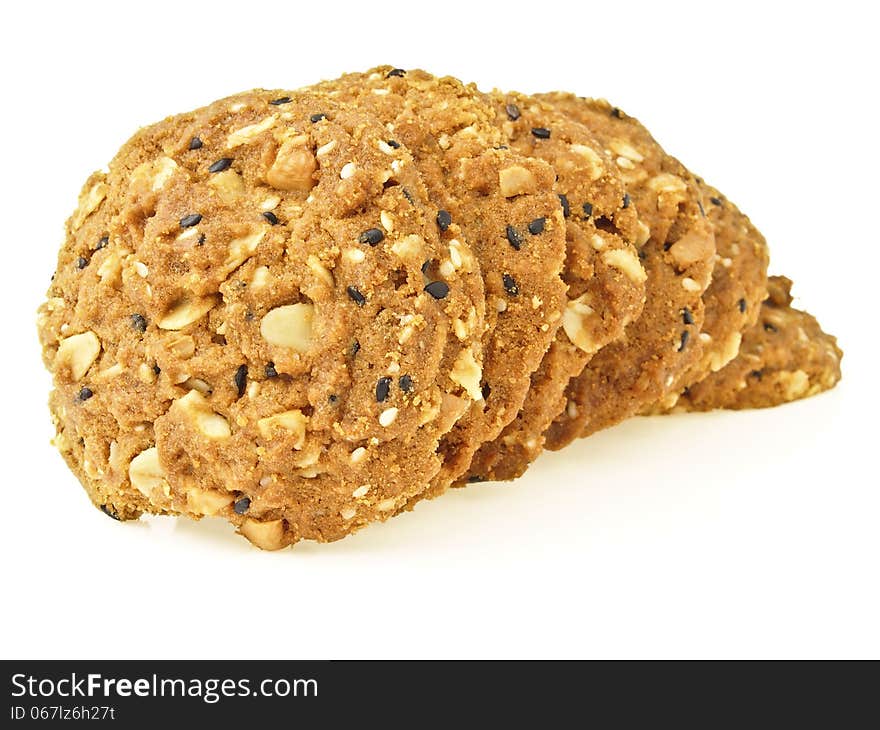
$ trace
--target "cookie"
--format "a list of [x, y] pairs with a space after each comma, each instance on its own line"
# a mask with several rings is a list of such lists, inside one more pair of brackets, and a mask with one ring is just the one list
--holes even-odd
[[834, 387], [841, 377], [840, 363], [843, 354], [834, 337], [825, 333], [812, 315], [791, 307], [791, 280], [775, 275], [768, 282], [769, 297], [762, 305], [758, 321], [745, 332], [738, 356], [724, 367], [688, 389], [678, 401], [675, 411], [706, 411], [719, 408], [731, 409], [766, 408], [813, 395]]
[[617, 168], [588, 129], [583, 125], [555, 110], [550, 103], [520, 94], [495, 92], [492, 97], [508, 145], [518, 153], [547, 161], [557, 174], [554, 190], [562, 202], [566, 218], [566, 258], [563, 278], [568, 288], [563, 324], [531, 380], [531, 387], [520, 412], [496, 439], [483, 445], [473, 459], [467, 481], [511, 479], [521, 474], [543, 449], [543, 434], [566, 405], [565, 388], [571, 378], [579, 374], [597, 351], [622, 335], [624, 328], [638, 317], [644, 304], [646, 275], [639, 259], [637, 245], [645, 244], [647, 229], [638, 218], [635, 205], [629, 202]]
[[565, 226], [562, 203], [553, 189], [555, 172], [544, 160], [512, 150], [497, 118], [497, 108], [477, 89], [450, 78], [436, 78], [423, 71], [381, 67], [363, 74], [350, 74], [314, 87], [334, 99], [351, 103], [379, 118], [413, 154], [434, 201], [447, 212], [457, 231], [447, 230], [446, 235], [464, 236], [476, 254], [485, 285], [487, 324], [483, 339], [483, 363], [479, 386], [484, 398], [475, 402], [442, 440], [438, 451], [444, 463], [427, 496], [436, 496], [467, 471], [474, 453], [482, 443], [495, 439], [520, 410], [529, 388], [531, 373], [536, 370], [563, 320], [566, 287], [560, 276], [565, 258]]
[[[106, 174], [96, 173], [86, 183], [58, 259], [58, 268], [38, 321], [44, 357], [56, 384], [50, 403], [57, 430], [56, 443], [96, 505], [112, 517], [129, 520], [143, 513], [224, 516], [257, 546], [275, 549], [302, 539], [335, 540], [372, 521], [385, 519], [425, 488], [439, 469], [438, 442], [480, 395], [473, 373], [480, 363], [484, 296], [474, 254], [461, 240], [454, 244], [438, 229], [437, 214], [410, 153], [402, 144], [389, 145], [386, 127], [366, 113], [305, 92], [256, 92], [231, 97], [140, 131], [120, 150]], [[461, 265], [424, 266], [456, 259]]]
[[702, 195], [703, 205], [714, 228], [717, 254], [711, 282], [703, 296], [705, 317], [699, 337], [703, 350], [700, 360], [679, 376], [669, 393], [663, 400], [650, 408], [648, 412], [659, 413], [673, 407], [684, 389], [718, 371], [737, 356], [744, 332], [757, 320], [763, 300], [767, 297], [767, 270], [769, 255], [766, 240], [745, 215], [715, 188], [698, 179]]
[[580, 374], [571, 380], [566, 389], [567, 405], [545, 434], [547, 448], [558, 449], [575, 439], [615, 424], [660, 400], [680, 375], [700, 359], [702, 351], [698, 336], [704, 317], [702, 296], [710, 281], [715, 252], [714, 233], [701, 204], [700, 191], [695, 179], [679, 162], [667, 154], [638, 121], [604, 101], [589, 100], [558, 92], [538, 96], [587, 127], [614, 158], [629, 195], [650, 232], [639, 253], [647, 276], [645, 306], [640, 317], [628, 325], [622, 338], [599, 351]]

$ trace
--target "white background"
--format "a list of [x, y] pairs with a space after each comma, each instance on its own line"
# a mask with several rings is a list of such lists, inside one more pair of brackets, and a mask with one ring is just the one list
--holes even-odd
[[[876, 21], [872, 3], [770, 4], [662, 3], [422, 3], [362, 3], [345, 13], [341, 3], [17, 3], [6, 6], [0, 41], [2, 92], [2, 381], [3, 597], [0, 601], [0, 651], [5, 658], [649, 657], [880, 657], [878, 568], [880, 520], [877, 469], [877, 392], [878, 124]], [[795, 278], [798, 303], [817, 314], [846, 350], [844, 382], [830, 394], [770, 411], [638, 419], [543, 458], [513, 485], [473, 485], [331, 546], [307, 544], [277, 554], [259, 553], [221, 524], [157, 520], [118, 525], [93, 508], [48, 442], [52, 431], [45, 403], [50, 383], [40, 363], [34, 320], [80, 186], [138, 126], [249, 87], [291, 88], [380, 63], [426, 69], [491, 86], [531, 92], [560, 88], [609, 99], [645, 122], [665, 147], [743, 207], [772, 242], [772, 269]]]

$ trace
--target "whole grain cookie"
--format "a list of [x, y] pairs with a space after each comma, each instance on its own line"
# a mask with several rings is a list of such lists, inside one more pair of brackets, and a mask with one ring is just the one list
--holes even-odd
[[[106, 174], [96, 173], [86, 183], [58, 259], [58, 268], [39, 318], [43, 355], [56, 383], [50, 404], [57, 427], [56, 443], [94, 501], [110, 516], [129, 520], [144, 512], [224, 516], [260, 548], [277, 548], [301, 539], [334, 540], [369, 522], [386, 518], [423, 490], [440, 468], [437, 444], [480, 393], [471, 379], [481, 360], [483, 293], [478, 269], [463, 264], [476, 259], [465, 243], [442, 237], [420, 173], [403, 144], [388, 145], [386, 128], [362, 110], [350, 109], [313, 94], [259, 91], [238, 95], [141, 130], [120, 151]], [[455, 323], [471, 321], [474, 330], [462, 336]], [[454, 260], [463, 265], [427, 267], [423, 263]]]
[[595, 353], [610, 342], [619, 338], [627, 325], [638, 317], [644, 304], [646, 274], [639, 260], [637, 246], [645, 243], [649, 231], [638, 219], [635, 206], [628, 198], [616, 166], [586, 126], [555, 110], [551, 103], [519, 94], [494, 92], [492, 98], [508, 144], [518, 153], [547, 161], [556, 171], [555, 191], [563, 205], [566, 221], [566, 260], [563, 278], [568, 287], [563, 324], [531, 380], [531, 387], [520, 412], [496, 439], [482, 446], [472, 462], [467, 480], [511, 479], [521, 474], [543, 449], [543, 434], [566, 405], [565, 388], [571, 378], [579, 374]]
[[425, 72], [380, 67], [364, 74], [350, 74], [314, 87], [330, 98], [350, 102], [378, 117], [412, 152], [435, 203], [445, 216], [439, 223], [447, 236], [464, 237], [474, 249], [485, 284], [486, 310], [482, 372], [474, 372], [474, 383], [483, 393], [442, 440], [439, 451], [444, 463], [428, 494], [434, 497], [467, 471], [476, 450], [484, 442], [495, 439], [520, 410], [529, 388], [531, 374], [537, 367], [563, 321], [565, 285], [560, 277], [565, 257], [565, 225], [562, 202], [553, 190], [555, 172], [544, 160], [512, 150], [497, 118], [498, 110], [476, 88], [450, 78], [436, 78]]
[[651, 233], [639, 252], [647, 276], [645, 305], [641, 316], [627, 327], [622, 338], [599, 351], [580, 375], [570, 381], [566, 392], [568, 403], [546, 433], [546, 447], [558, 450], [575, 438], [615, 424], [661, 399], [680, 375], [698, 361], [702, 354], [698, 336], [703, 320], [702, 295], [710, 282], [715, 250], [713, 230], [702, 208], [699, 188], [693, 176], [675, 159], [667, 155], [640, 123], [604, 101], [589, 100], [558, 92], [538, 96], [589, 128], [615, 160], [629, 195]]
[[680, 376], [665, 398], [645, 412], [661, 413], [673, 407], [684, 389], [722, 368], [738, 354], [744, 331], [753, 325], [759, 315], [762, 301], [767, 297], [767, 270], [769, 255], [766, 240], [743, 213], [717, 190], [698, 178], [705, 210], [714, 228], [717, 254], [711, 282], [703, 296], [705, 319], [699, 336], [703, 351], [700, 360]]
[[732, 409], [764, 408], [811, 396], [834, 387], [841, 377], [840, 362], [843, 354], [834, 337], [825, 333], [812, 315], [791, 307], [791, 279], [774, 275], [768, 282], [769, 297], [762, 305], [757, 322], [745, 332], [738, 356], [725, 366], [689, 388], [678, 401], [674, 411], [706, 411], [719, 408]]

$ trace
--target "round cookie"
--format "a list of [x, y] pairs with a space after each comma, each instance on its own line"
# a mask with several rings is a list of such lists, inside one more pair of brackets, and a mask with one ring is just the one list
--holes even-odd
[[515, 152], [547, 161], [556, 171], [555, 191], [562, 202], [566, 218], [566, 260], [563, 278], [568, 288], [563, 324], [531, 380], [531, 388], [518, 415], [494, 441], [484, 444], [473, 458], [467, 481], [511, 479], [521, 474], [543, 449], [543, 434], [566, 405], [565, 388], [571, 378], [580, 374], [593, 355], [608, 343], [621, 337], [626, 325], [638, 318], [644, 304], [646, 275], [638, 257], [637, 245], [644, 244], [649, 231], [638, 219], [635, 205], [629, 201], [617, 168], [585, 126], [555, 110], [550, 103], [520, 94], [495, 92], [491, 95], [508, 144]]
[[711, 282], [703, 296], [705, 317], [699, 337], [703, 350], [701, 359], [679, 377], [668, 395], [660, 402], [646, 412], [660, 413], [674, 407], [682, 390], [721, 369], [738, 354], [744, 331], [753, 325], [759, 315], [762, 301], [767, 297], [767, 267], [770, 259], [766, 240], [743, 213], [717, 190], [698, 178], [704, 207], [714, 230], [717, 254]]
[[381, 67], [363, 74], [351, 74], [316, 86], [331, 98], [350, 102], [378, 117], [395, 137], [411, 149], [434, 202], [449, 214], [448, 236], [465, 237], [476, 254], [485, 283], [486, 309], [482, 372], [474, 376], [485, 398], [472, 406], [441, 441], [439, 452], [444, 463], [427, 496], [437, 495], [467, 471], [474, 453], [483, 442], [495, 439], [520, 410], [530, 386], [530, 374], [536, 370], [562, 322], [566, 288], [560, 276], [565, 257], [565, 224], [561, 201], [553, 190], [555, 171], [544, 161], [509, 148], [493, 106], [477, 89], [450, 78], [436, 78], [425, 72]]
[[724, 367], [688, 389], [678, 401], [674, 411], [706, 411], [719, 408], [732, 409], [764, 408], [807, 397], [832, 388], [841, 378], [840, 364], [842, 353], [834, 337], [825, 333], [812, 315], [791, 307], [791, 280], [775, 275], [768, 282], [769, 297], [762, 305], [758, 321], [745, 332], [738, 356]]
[[[58, 269], [38, 321], [43, 353], [56, 385], [50, 403], [57, 428], [56, 443], [96, 504], [110, 516], [128, 520], [144, 512], [224, 516], [257, 546], [274, 549], [304, 538], [324, 541], [340, 538], [368, 522], [385, 519], [425, 488], [440, 466], [436, 445], [472, 401], [470, 382], [456, 378], [456, 362], [480, 362], [483, 296], [479, 271], [463, 267], [423, 272], [424, 261], [473, 260], [467, 245], [441, 239], [422, 179], [406, 147], [387, 145], [385, 127], [365, 113], [311, 94], [257, 91], [232, 97], [139, 131], [120, 151], [105, 174], [94, 174], [85, 185], [58, 259]], [[459, 337], [455, 322], [471, 319], [474, 333]]]
[[646, 302], [641, 316], [627, 327], [622, 338], [599, 351], [579, 376], [571, 380], [567, 388], [567, 406], [546, 432], [546, 447], [557, 450], [573, 439], [609, 427], [660, 400], [680, 375], [702, 357], [698, 336], [703, 319], [702, 295], [710, 282], [715, 250], [713, 230], [701, 206], [699, 187], [691, 174], [675, 159], [666, 154], [640, 123], [604, 101], [588, 100], [558, 92], [538, 96], [589, 128], [617, 163], [628, 193], [651, 233], [639, 252], [647, 275]]

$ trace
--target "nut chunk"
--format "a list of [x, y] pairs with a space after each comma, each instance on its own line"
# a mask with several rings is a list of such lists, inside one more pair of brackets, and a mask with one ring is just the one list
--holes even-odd
[[277, 550], [283, 547], [284, 523], [283, 519], [278, 519], [264, 522], [260, 522], [252, 519], [246, 519], [242, 524], [240, 528], [240, 533], [252, 543], [258, 547], [265, 550]]
[[311, 150], [303, 146], [298, 137], [285, 142], [280, 148], [272, 165], [266, 173], [267, 182], [279, 190], [309, 192], [316, 183], [313, 174], [317, 167], [316, 159]]
[[278, 431], [284, 435], [292, 437], [291, 447], [298, 450], [304, 446], [308, 418], [298, 408], [260, 419], [257, 424], [261, 436], [265, 439], [271, 439]]
[[306, 352], [312, 344], [312, 325], [315, 306], [305, 303], [296, 304], [280, 306], [270, 311], [263, 317], [260, 328], [262, 337], [270, 344], [293, 349], [299, 352]]
[[57, 369], [65, 365], [69, 366], [73, 379], [78, 380], [83, 377], [89, 368], [99, 355], [101, 346], [97, 336], [91, 330], [83, 333], [71, 336], [61, 341], [57, 353], [55, 361], [55, 368]]
[[128, 473], [131, 484], [153, 504], [160, 504], [166, 496], [166, 490], [167, 484], [164, 472], [160, 464], [157, 447], [153, 446], [143, 451], [132, 459], [129, 465]]
[[184, 396], [173, 403], [169, 409], [169, 413], [182, 416], [184, 420], [192, 423], [198, 432], [207, 438], [214, 439], [227, 439], [231, 434], [229, 423], [223, 416], [215, 412], [206, 398], [196, 390], [192, 390]]

